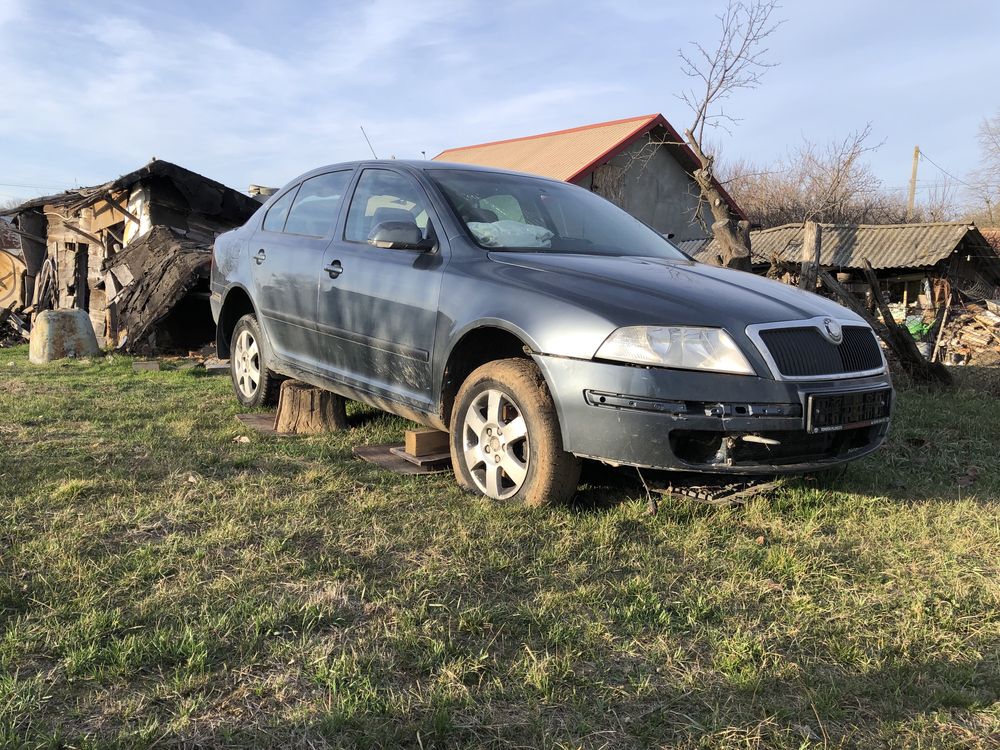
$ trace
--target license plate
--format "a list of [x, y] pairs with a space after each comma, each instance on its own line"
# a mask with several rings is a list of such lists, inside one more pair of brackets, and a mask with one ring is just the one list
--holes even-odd
[[817, 394], [808, 395], [808, 415], [806, 428], [808, 433], [822, 433], [857, 428], [889, 421], [891, 405], [891, 389], [886, 388], [870, 391]]

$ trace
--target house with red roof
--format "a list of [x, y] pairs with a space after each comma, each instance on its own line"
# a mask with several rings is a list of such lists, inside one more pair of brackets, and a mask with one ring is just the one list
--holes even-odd
[[[662, 114], [652, 114], [533, 135], [445, 150], [434, 160], [488, 166], [540, 175], [580, 185], [610, 200], [658, 231], [680, 241], [709, 237], [712, 218], [709, 209], [700, 199], [700, 193], [691, 173], [701, 166], [696, 156]], [[720, 185], [720, 191], [738, 217], [745, 218], [745, 214]]]

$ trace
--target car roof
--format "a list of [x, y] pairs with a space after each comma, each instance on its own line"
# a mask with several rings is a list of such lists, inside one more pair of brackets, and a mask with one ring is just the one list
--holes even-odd
[[471, 171], [500, 174], [530, 178], [563, 184], [567, 183], [544, 176], [528, 173], [464, 163], [442, 162], [425, 160], [375, 159], [373, 160], [361, 160], [337, 163], [315, 168], [301, 175], [294, 181], [330, 171], [361, 167], [405, 167], [415, 170], [428, 172], [443, 170], [452, 170]]

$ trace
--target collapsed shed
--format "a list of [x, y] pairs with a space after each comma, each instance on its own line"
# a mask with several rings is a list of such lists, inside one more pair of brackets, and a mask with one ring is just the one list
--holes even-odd
[[209, 276], [212, 244], [217, 235], [245, 222], [260, 205], [257, 201], [218, 182], [171, 163], [155, 159], [139, 169], [104, 184], [34, 199], [12, 209], [13, 231], [20, 238], [24, 265], [20, 306], [10, 310], [26, 321], [47, 308], [78, 308], [88, 312], [100, 344], [132, 351], [162, 351], [194, 349], [214, 341], [214, 328], [209, 305]]

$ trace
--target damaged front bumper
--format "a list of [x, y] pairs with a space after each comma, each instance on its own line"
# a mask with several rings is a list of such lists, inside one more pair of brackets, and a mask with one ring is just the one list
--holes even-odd
[[631, 366], [542, 355], [534, 356], [552, 392], [560, 421], [564, 449], [576, 455], [609, 463], [659, 469], [745, 474], [793, 473], [817, 470], [862, 457], [878, 449], [886, 436], [893, 397], [890, 378], [885, 373], [866, 377], [800, 382], [703, 372]]

